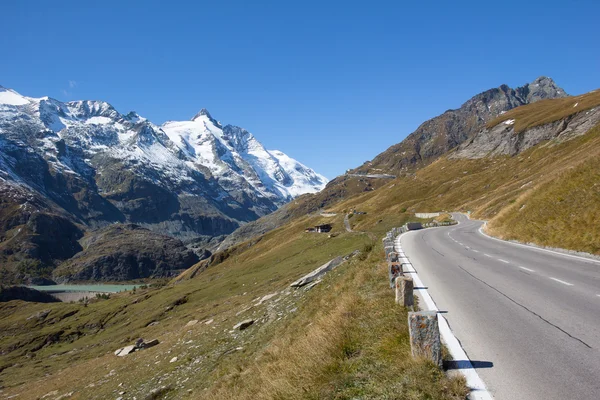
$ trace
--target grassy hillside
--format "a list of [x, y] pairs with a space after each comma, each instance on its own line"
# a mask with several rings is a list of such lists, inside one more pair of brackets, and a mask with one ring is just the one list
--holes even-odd
[[486, 124], [488, 128], [494, 127], [500, 123], [511, 119], [515, 119], [514, 128], [516, 133], [521, 132], [527, 129], [554, 122], [572, 115], [576, 113], [588, 110], [592, 108], [600, 106], [600, 90], [596, 90], [582, 95], [548, 100], [542, 100], [538, 102], [516, 108], [505, 113]]
[[533, 190], [527, 192], [516, 198], [513, 204], [498, 215], [490, 225], [491, 232], [505, 239], [514, 239], [526, 242], [534, 242], [540, 245], [578, 250], [600, 255], [600, 227], [596, 221], [600, 221], [600, 148], [597, 141], [600, 128], [595, 128], [595, 132], [588, 133], [586, 144], [596, 143], [595, 148], [589, 148], [590, 153], [578, 157], [588, 157], [582, 162], [572, 162], [552, 179], [548, 179]]
[[[237, 246], [222, 261], [190, 278], [162, 288], [150, 288], [114, 295], [111, 299], [94, 301], [89, 304], [42, 304], [14, 301], [0, 305], [0, 395], [23, 398], [58, 397], [71, 392], [74, 399], [117, 398], [123, 391], [126, 398], [252, 398], [265, 399], [383, 397], [450, 399], [464, 399], [465, 389], [463, 380], [448, 378], [428, 362], [415, 362], [410, 358], [405, 311], [395, 306], [393, 296], [387, 284], [387, 272], [380, 240], [373, 241], [374, 233], [345, 232], [341, 215], [327, 220], [335, 226], [331, 234], [311, 234], [303, 232], [305, 227], [324, 222], [320, 217], [303, 217], [254, 241]], [[288, 284], [335, 256], [348, 254], [358, 249], [364, 252], [338, 267], [313, 289], [291, 289]], [[139, 337], [160, 340], [160, 345], [121, 358], [112, 354], [116, 349], [132, 343]], [[404, 222], [406, 215], [378, 224], [378, 233]], [[234, 324], [250, 317], [256, 322], [244, 331], [233, 330]]]
[[351, 219], [355, 229], [378, 231], [379, 220], [391, 220], [417, 212], [448, 210], [472, 211], [474, 217], [489, 220], [491, 233], [504, 237], [529, 242], [600, 254], [600, 237], [596, 223], [600, 205], [598, 194], [598, 162], [600, 155], [600, 127], [596, 127], [584, 135], [566, 142], [547, 141], [514, 157], [506, 156], [473, 160], [443, 158], [420, 170], [413, 176], [390, 181], [380, 189], [352, 197], [334, 205], [330, 210], [340, 212], [355, 208], [369, 213]]
[[[547, 141], [517, 155], [472, 160], [443, 157], [413, 174], [379, 182], [365, 190], [364, 182], [340, 181], [348, 190], [345, 194], [332, 187], [318, 196], [306, 196], [289, 205], [290, 213], [281, 227], [216, 254], [210, 261], [198, 264], [165, 287], [139, 290], [84, 304], [41, 304], [13, 301], [0, 305], [0, 395], [23, 398], [56, 397], [69, 393], [80, 399], [131, 397], [153, 399], [205, 398], [300, 399], [398, 398], [464, 399], [464, 381], [448, 378], [429, 363], [413, 361], [409, 355], [405, 311], [393, 305], [380, 239], [390, 228], [414, 219], [414, 212], [468, 210], [476, 217], [488, 219], [491, 233], [509, 238], [600, 254], [599, 208], [600, 126], [583, 135], [565, 142]], [[358, 249], [363, 253], [343, 264], [312, 289], [291, 289], [288, 284], [336, 256], [348, 254]], [[112, 352], [141, 338], [159, 338], [160, 345], [119, 359]], [[328, 222], [335, 227], [330, 234], [305, 233], [304, 228]], [[351, 208], [364, 213], [349, 218], [354, 232], [345, 232], [342, 219]], [[235, 324], [250, 317], [256, 322], [244, 331], [233, 330]], [[324, 206], [338, 215], [334, 217], [320, 217], [312, 211]]]

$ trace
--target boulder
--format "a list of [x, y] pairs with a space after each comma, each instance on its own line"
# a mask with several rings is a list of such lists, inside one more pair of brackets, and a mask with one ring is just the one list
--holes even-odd
[[157, 345], [160, 343], [158, 339], [154, 339], [147, 341], [142, 344], [142, 348], [146, 349]]
[[195, 325], [200, 321], [196, 320], [191, 320], [184, 326], [189, 327], [190, 327]]
[[342, 257], [336, 257], [310, 273], [304, 276], [290, 285], [292, 287], [301, 287], [318, 279], [324, 275], [329, 271], [336, 267], [344, 261]]
[[241, 322], [240, 322], [233, 327], [234, 330], [238, 330], [239, 329], [240, 331], [244, 330], [250, 326], [255, 322], [253, 319], [249, 319]]
[[136, 346], [134, 345], [129, 345], [119, 350], [118, 353], [116, 352], [115, 351], [115, 355], [122, 357], [128, 355], [132, 353], [136, 350]]

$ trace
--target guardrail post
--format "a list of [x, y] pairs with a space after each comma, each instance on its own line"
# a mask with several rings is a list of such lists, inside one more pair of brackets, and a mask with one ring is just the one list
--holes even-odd
[[412, 278], [408, 276], [398, 276], [395, 281], [396, 285], [396, 303], [401, 305], [405, 307], [414, 307], [414, 296], [413, 292], [414, 286]]
[[410, 340], [413, 359], [424, 358], [430, 360], [441, 368], [442, 364], [442, 358], [440, 334], [438, 323], [437, 312], [433, 311], [423, 311], [419, 312], [409, 312], [408, 317]]
[[392, 289], [396, 286], [395, 285], [396, 278], [403, 275], [403, 272], [401, 263], [395, 262], [390, 262], [389, 265], [389, 272], [390, 286]]

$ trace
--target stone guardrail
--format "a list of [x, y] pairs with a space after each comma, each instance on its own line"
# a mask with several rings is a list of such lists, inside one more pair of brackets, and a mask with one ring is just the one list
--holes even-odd
[[414, 284], [410, 273], [414, 272], [412, 265], [401, 248], [395, 246], [395, 241], [398, 236], [408, 231], [431, 227], [455, 225], [457, 221], [439, 223], [435, 222], [423, 224], [408, 223], [401, 227], [391, 229], [382, 240], [388, 268], [390, 287], [395, 290], [395, 303], [409, 310], [408, 317], [411, 351], [414, 358], [425, 358], [442, 368], [442, 348], [437, 313], [433, 311], [414, 311]]
[[439, 217], [440, 216], [440, 212], [435, 212], [433, 213], [415, 213], [415, 215], [417, 218], [421, 218], [423, 219]]

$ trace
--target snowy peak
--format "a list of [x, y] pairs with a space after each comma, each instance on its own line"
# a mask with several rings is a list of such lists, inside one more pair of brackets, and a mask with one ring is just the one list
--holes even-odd
[[122, 115], [115, 110], [110, 104], [102, 101], [75, 101], [66, 103], [72, 117], [79, 119], [86, 119], [94, 117], [105, 117], [114, 120], [122, 118]]
[[25, 105], [29, 103], [29, 100], [15, 91], [10, 89], [5, 88], [0, 85], [0, 105], [19, 106]]
[[290, 179], [290, 181], [287, 186], [289, 194], [293, 197], [295, 197], [305, 193], [314, 193], [323, 189], [328, 182], [327, 178], [323, 176], [282, 152], [278, 150], [268, 150], [269, 154], [276, 159], [279, 165], [285, 172]]
[[[221, 126], [206, 109], [202, 109], [191, 121], [169, 121], [161, 127], [172, 142], [195, 163], [208, 167], [214, 177], [228, 190], [241, 186], [252, 188], [261, 195], [280, 205], [301, 194], [317, 192], [325, 186], [327, 179], [312, 170], [280, 152], [272, 155], [248, 130], [232, 125]], [[280, 158], [285, 161], [280, 163]]]
[[[222, 126], [204, 107], [190, 121], [170, 121], [160, 126], [155, 125], [133, 112], [123, 115], [105, 101], [73, 101], [64, 103], [48, 97], [38, 98], [25, 97], [10, 89], [0, 88], [0, 135], [5, 134], [14, 138], [13, 121], [22, 120], [32, 124], [32, 137], [42, 138], [39, 151], [43, 157], [57, 153], [57, 141], [61, 140], [75, 152], [83, 155], [81, 162], [86, 164], [100, 154], [102, 158], [108, 158], [143, 166], [153, 179], [175, 182], [189, 180], [198, 173], [210, 179], [215, 179], [223, 191], [239, 197], [243, 191], [251, 198], [261, 199], [272, 207], [277, 207], [301, 194], [321, 190], [327, 182], [325, 178], [281, 152], [269, 152], [248, 130], [232, 125]], [[56, 160], [54, 166], [60, 170], [73, 170], [71, 161]]]
[[205, 116], [209, 118], [210, 119], [212, 119], [212, 117], [209, 112], [206, 108], [203, 108], [191, 119], [194, 120], [202, 116]]
[[221, 124], [216, 120], [214, 119], [206, 108], [202, 108], [192, 119], [192, 121], [201, 120], [205, 120], [209, 121], [215, 126], [221, 128]]

